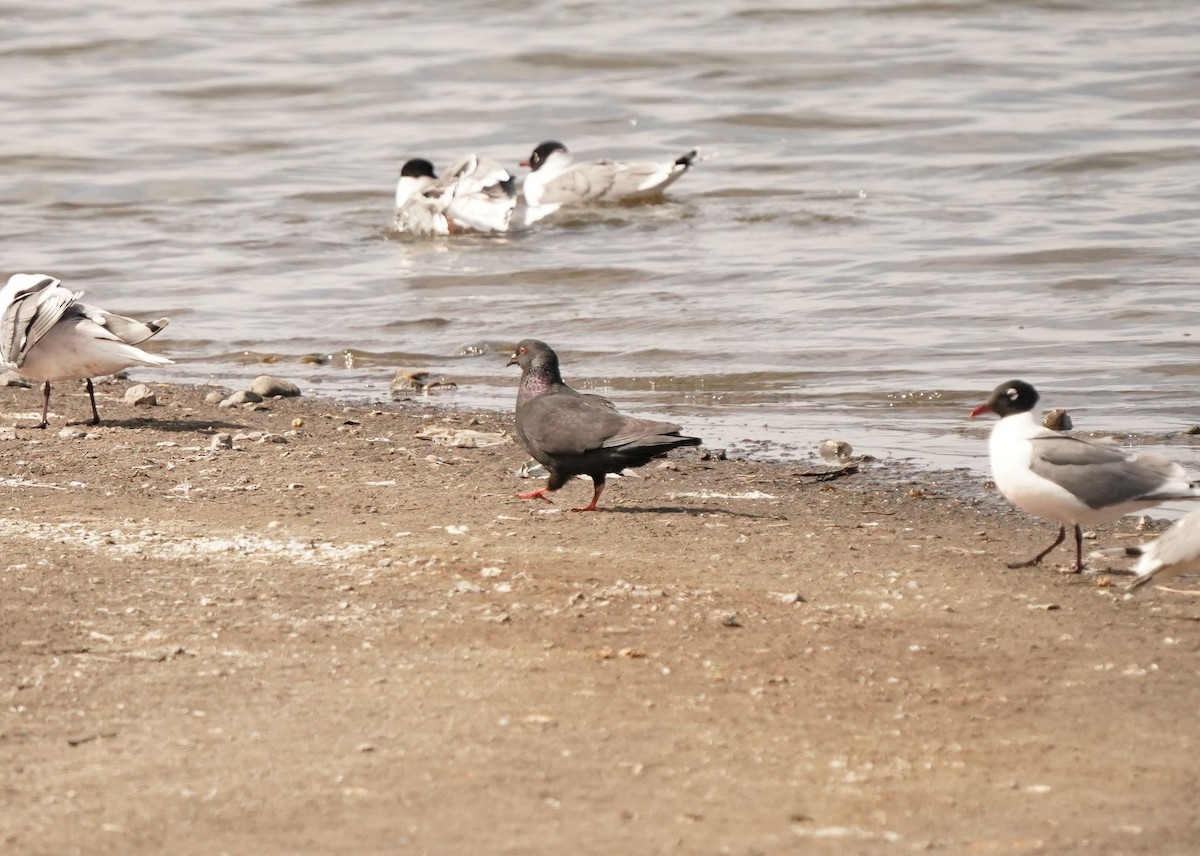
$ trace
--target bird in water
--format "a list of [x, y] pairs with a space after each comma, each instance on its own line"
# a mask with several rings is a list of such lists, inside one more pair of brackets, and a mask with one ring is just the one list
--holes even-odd
[[525, 178], [522, 187], [524, 224], [529, 224], [548, 216], [562, 207], [627, 203], [659, 198], [667, 188], [686, 172], [697, 158], [698, 153], [695, 149], [669, 161], [627, 163], [605, 159], [589, 162], [575, 162], [563, 143], [551, 140], [538, 145], [528, 160], [519, 164], [532, 170]]
[[467, 233], [503, 233], [509, 230], [518, 200], [515, 178], [506, 169], [494, 160], [473, 153], [461, 159], [439, 178], [430, 162], [424, 159], [411, 159], [404, 164], [397, 183], [395, 199], [396, 209], [393, 226], [396, 231], [425, 236]]

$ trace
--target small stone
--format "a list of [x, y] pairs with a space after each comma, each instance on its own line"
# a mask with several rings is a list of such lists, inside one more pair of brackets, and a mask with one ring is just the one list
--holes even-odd
[[822, 457], [828, 460], [847, 460], [853, 453], [853, 448], [848, 442], [834, 439], [827, 439], [822, 442], [819, 448], [819, 451]]
[[11, 426], [0, 427], [0, 441], [9, 440], [17, 440], [17, 432], [15, 427]]
[[726, 627], [733, 628], [738, 628], [744, 626], [739, 616], [736, 612], [732, 612], [720, 610], [714, 610], [710, 615], [710, 619], [714, 622]]
[[785, 604], [807, 603], [807, 599], [799, 592], [791, 592], [780, 595], [780, 600]]
[[78, 428], [69, 426], [61, 429], [58, 433], [58, 437], [65, 439], [81, 439], [86, 437], [86, 432]]
[[225, 432], [221, 432], [213, 436], [210, 445], [210, 450], [216, 451], [223, 450], [228, 450], [233, 448], [233, 438], [231, 434]]
[[438, 389], [457, 389], [457, 384], [443, 376], [436, 376], [427, 371], [415, 369], [398, 369], [389, 386], [389, 392], [393, 398], [403, 398], [415, 392], [427, 395], [431, 392]]
[[700, 461], [708, 461], [713, 460], [720, 461], [724, 461], [728, 460], [726, 448], [719, 448], [721, 449], [704, 450], [700, 456]]
[[288, 442], [287, 438], [280, 434], [265, 432], [255, 441], [259, 444], [267, 443], [278, 444], [285, 444]]
[[259, 403], [263, 400], [262, 396], [251, 390], [241, 390], [234, 393], [219, 403], [219, 407], [225, 408], [239, 405]]
[[1043, 426], [1051, 430], [1058, 431], [1070, 431], [1073, 427], [1073, 423], [1068, 413], [1065, 409], [1059, 408], [1050, 411], [1045, 414], [1043, 418]]
[[12, 371], [6, 371], [0, 374], [0, 387], [32, 388], [32, 384], [29, 380]]
[[125, 404], [132, 406], [153, 406], [157, 405], [157, 400], [155, 392], [146, 384], [136, 384], [125, 391], [124, 398]]
[[302, 395], [300, 389], [296, 384], [284, 379], [268, 375], [261, 375], [253, 380], [249, 389], [263, 398], [276, 397], [294, 397]]
[[225, 393], [217, 389], [206, 394], [204, 401], [210, 404], [219, 404], [225, 397]]

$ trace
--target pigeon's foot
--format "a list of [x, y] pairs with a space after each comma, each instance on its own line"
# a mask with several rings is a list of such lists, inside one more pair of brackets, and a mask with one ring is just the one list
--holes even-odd
[[524, 493], [517, 494], [516, 498], [524, 500], [540, 499], [549, 504], [553, 504], [551, 500], [545, 495], [550, 492], [549, 488], [540, 488], [535, 490]]
[[601, 510], [594, 499], [591, 503], [585, 506], [569, 509], [573, 512], [580, 512], [597, 511]]

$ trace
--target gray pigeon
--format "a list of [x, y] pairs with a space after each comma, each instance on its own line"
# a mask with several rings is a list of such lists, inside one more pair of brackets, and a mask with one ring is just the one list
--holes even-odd
[[507, 365], [520, 365], [522, 374], [516, 405], [516, 433], [530, 454], [549, 470], [548, 486], [516, 495], [521, 499], [540, 499], [549, 502], [545, 494], [561, 489], [574, 475], [589, 475], [595, 484], [591, 503], [572, 511], [595, 511], [608, 474], [643, 465], [677, 447], [700, 445], [700, 438], [680, 435], [680, 425], [628, 417], [619, 413], [609, 400], [597, 395], [579, 393], [566, 385], [561, 377], [557, 355], [547, 344], [528, 338], [518, 344]]

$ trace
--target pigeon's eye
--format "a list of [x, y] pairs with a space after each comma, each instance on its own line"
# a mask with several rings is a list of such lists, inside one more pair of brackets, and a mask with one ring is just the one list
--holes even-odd
[[1019, 393], [1015, 388], [1009, 388], [1006, 393], [1007, 397], [1014, 400], [1018, 397]]
[[519, 350], [519, 354], [526, 354], [527, 352], [527, 348], [525, 347], [520, 347]]

